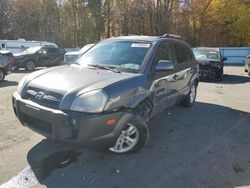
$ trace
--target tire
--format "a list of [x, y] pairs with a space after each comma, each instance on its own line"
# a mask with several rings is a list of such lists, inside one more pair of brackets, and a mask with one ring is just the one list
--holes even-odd
[[218, 81], [223, 81], [224, 79], [224, 74], [220, 75], [220, 77], [218, 79]]
[[127, 154], [136, 152], [142, 149], [146, 144], [148, 140], [149, 136], [149, 130], [146, 121], [138, 115], [134, 115], [133, 117], [126, 122], [124, 127], [121, 132], [115, 144], [112, 148], [109, 148], [109, 152], [110, 151], [117, 154]]
[[197, 84], [195, 83], [191, 86], [189, 94], [182, 100], [182, 105], [185, 107], [192, 107], [194, 105], [197, 93]]
[[222, 69], [218, 71], [216, 78], [218, 81], [223, 81], [224, 79], [224, 70]]
[[2, 69], [0, 69], [0, 82], [2, 82], [5, 78], [5, 71]]
[[33, 61], [29, 61], [27, 62], [25, 67], [27, 71], [33, 71], [36, 67], [35, 63]]

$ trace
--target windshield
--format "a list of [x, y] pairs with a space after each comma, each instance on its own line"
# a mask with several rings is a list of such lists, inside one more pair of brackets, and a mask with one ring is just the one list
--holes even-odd
[[194, 54], [197, 59], [212, 59], [216, 60], [220, 59], [220, 56], [219, 51], [211, 50], [202, 50], [198, 49], [194, 51]]
[[31, 47], [25, 50], [29, 53], [34, 53], [41, 49], [41, 47]]
[[137, 72], [139, 71], [141, 67], [145, 57], [151, 45], [149, 42], [144, 42], [120, 41], [116, 42], [112, 41], [107, 41], [109, 42], [102, 42], [98, 44], [88, 51], [77, 60], [77, 64], [78, 63], [83, 66], [87, 66], [90, 64], [96, 64], [104, 66], [122, 71], [129, 72]]

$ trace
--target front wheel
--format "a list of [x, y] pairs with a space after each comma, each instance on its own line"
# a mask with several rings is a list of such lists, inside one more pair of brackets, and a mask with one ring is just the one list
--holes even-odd
[[28, 61], [26, 64], [26, 68], [25, 66], [26, 70], [31, 71], [33, 71], [36, 67], [35, 63], [32, 61]]
[[2, 82], [5, 78], [5, 73], [2, 68], [1, 70], [0, 68], [0, 82]]
[[186, 107], [190, 107], [194, 105], [197, 93], [197, 85], [195, 82], [191, 87], [189, 94], [186, 96], [182, 102], [182, 105]]
[[118, 138], [116, 141], [115, 145], [111, 148], [109, 148], [110, 151], [116, 153], [121, 154], [128, 153], [132, 153], [138, 151], [143, 148], [143, 147], [147, 142], [149, 135], [149, 131], [146, 122], [141, 118], [137, 118], [135, 117], [127, 121]]

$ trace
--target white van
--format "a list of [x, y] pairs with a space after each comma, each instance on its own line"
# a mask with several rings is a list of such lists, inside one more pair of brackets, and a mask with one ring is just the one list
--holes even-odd
[[7, 50], [13, 53], [18, 53], [23, 51], [30, 47], [45, 46], [49, 46], [58, 47], [55, 43], [44, 41], [27, 41], [24, 39], [21, 39], [17, 40], [0, 40], [0, 51], [3, 50]]

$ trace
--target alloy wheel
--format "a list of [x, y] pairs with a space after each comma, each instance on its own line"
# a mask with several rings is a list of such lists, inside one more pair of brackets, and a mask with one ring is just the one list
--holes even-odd
[[136, 126], [130, 123], [127, 123], [127, 126], [123, 129], [114, 146], [111, 148], [109, 150], [116, 153], [123, 153], [127, 152], [131, 150], [135, 147], [139, 140], [139, 132]]
[[31, 61], [27, 63], [26, 66], [27, 70], [31, 71], [35, 69], [35, 64]]

